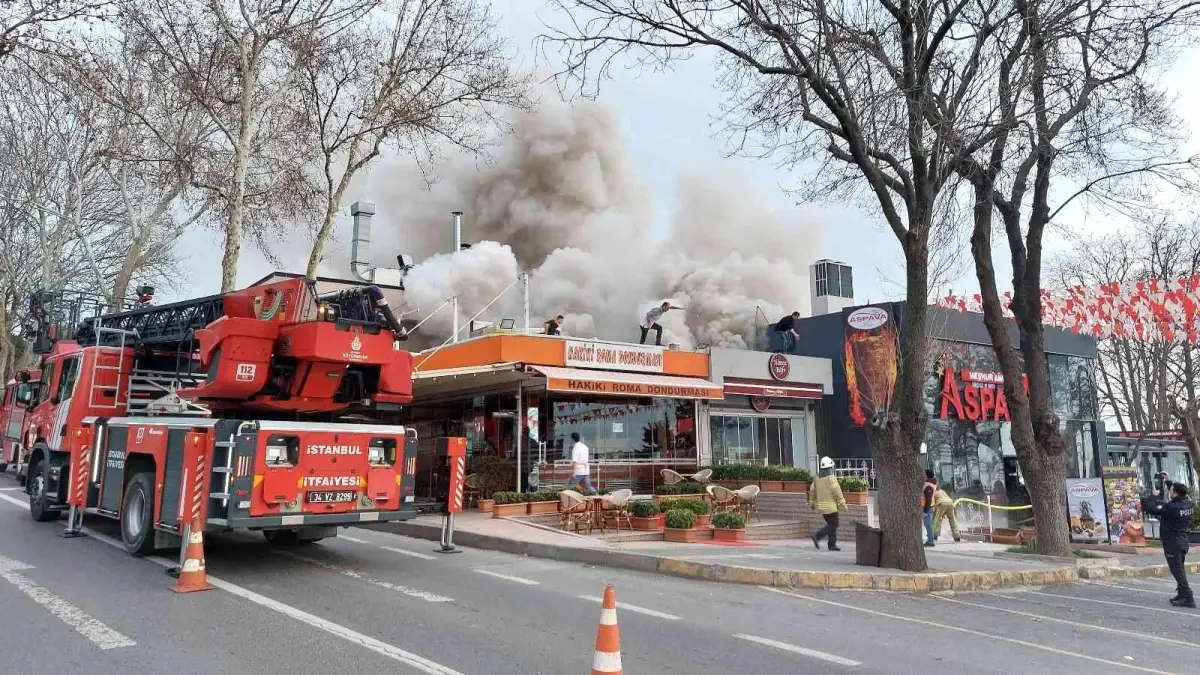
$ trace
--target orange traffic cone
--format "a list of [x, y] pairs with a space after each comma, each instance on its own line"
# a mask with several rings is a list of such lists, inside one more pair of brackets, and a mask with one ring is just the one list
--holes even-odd
[[603, 598], [601, 617], [597, 632], [595, 651], [592, 664], [591, 675], [622, 675], [623, 671], [620, 651], [620, 641], [616, 610], [615, 592], [613, 587], [610, 583], [606, 588]]
[[203, 545], [203, 529], [197, 518], [188, 529], [185, 542], [185, 555], [179, 570], [177, 581], [170, 589], [176, 592], [183, 593], [210, 590], [215, 588], [206, 581], [206, 570]]

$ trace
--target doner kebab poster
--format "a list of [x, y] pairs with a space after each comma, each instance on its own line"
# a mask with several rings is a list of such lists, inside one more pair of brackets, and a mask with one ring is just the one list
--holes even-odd
[[1109, 540], [1103, 484], [1101, 478], [1068, 478], [1066, 482], [1067, 501], [1071, 539], [1076, 542], [1105, 542]]

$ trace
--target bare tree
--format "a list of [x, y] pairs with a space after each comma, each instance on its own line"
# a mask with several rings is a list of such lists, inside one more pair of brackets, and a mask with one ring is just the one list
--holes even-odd
[[988, 129], [963, 129], [971, 141], [951, 145], [927, 114], [938, 98], [949, 98], [954, 106], [972, 105], [979, 86], [974, 83], [988, 31], [973, 41], [959, 26], [988, 26], [988, 11], [971, 2], [828, 3], [823, 0], [733, 0], [718, 5], [700, 0], [555, 0], [570, 16], [569, 28], [551, 31], [545, 41], [563, 46], [567, 74], [583, 84], [583, 93], [605, 76], [616, 54], [633, 53], [649, 65], [664, 66], [705, 49], [717, 57], [719, 82], [729, 94], [728, 129], [740, 151], [776, 155], [792, 166], [812, 157], [822, 161], [817, 179], [801, 195], [836, 201], [855, 196], [878, 213], [899, 244], [905, 260], [906, 325], [900, 340], [900, 375], [893, 399], [898, 410], [884, 410], [868, 433], [880, 478], [880, 512], [886, 565], [914, 571], [925, 568], [917, 504], [921, 475], [918, 457], [926, 426], [923, 385], [927, 345], [930, 239], [960, 163], [990, 139]]
[[[1001, 365], [1012, 420], [1011, 435], [1033, 503], [1039, 546], [1051, 555], [1070, 555], [1067, 521], [1062, 493], [1068, 463], [1059, 415], [1053, 409], [1041, 314], [1043, 237], [1047, 227], [1076, 197], [1089, 197], [1114, 206], [1139, 197], [1135, 179], [1162, 178], [1184, 187], [1194, 160], [1177, 160], [1178, 128], [1166, 97], [1152, 84], [1151, 64], [1160, 65], [1195, 17], [1196, 3], [1174, 1], [1077, 0], [993, 1], [994, 17], [976, 32], [988, 34], [998, 67], [966, 110], [938, 102], [925, 113], [944, 133], [945, 142], [958, 146], [972, 142], [959, 137], [961, 128], [990, 128], [990, 140], [955, 167], [971, 185], [974, 220], [971, 243], [984, 309], [984, 319]], [[1012, 343], [999, 293], [992, 252], [992, 233], [999, 224], [1013, 269], [1012, 309], [1019, 331], [1019, 346]], [[1057, 200], [1051, 184], [1077, 184], [1076, 190]], [[1028, 375], [1029, 393], [1021, 385], [1022, 369]]]
[[212, 147], [223, 155], [209, 167], [198, 167], [193, 183], [212, 195], [223, 218], [224, 240], [221, 288], [226, 291], [234, 289], [242, 240], [248, 232], [261, 236], [261, 227], [279, 222], [281, 213], [292, 215], [311, 205], [316, 193], [304, 173], [307, 149], [299, 142], [305, 131], [288, 128], [287, 98], [293, 95], [306, 63], [377, 4], [374, 0], [213, 0], [201, 5], [183, 0], [127, 0], [122, 3], [122, 29], [137, 40], [158, 67], [178, 78], [194, 101], [203, 108], [218, 130], [219, 144]]
[[298, 126], [313, 126], [322, 157], [321, 169], [325, 206], [307, 266], [307, 275], [314, 279], [345, 194], [355, 176], [379, 157], [385, 146], [408, 155], [429, 170], [446, 145], [477, 151], [500, 107], [525, 107], [529, 79], [514, 72], [511, 57], [487, 5], [477, 1], [393, 0], [380, 6], [356, 28], [345, 32], [301, 65], [300, 90], [303, 95]]
[[20, 49], [49, 50], [61, 45], [59, 34], [62, 27], [72, 24], [102, 18], [106, 9], [112, 4], [112, 0], [0, 0], [0, 58], [6, 57]]

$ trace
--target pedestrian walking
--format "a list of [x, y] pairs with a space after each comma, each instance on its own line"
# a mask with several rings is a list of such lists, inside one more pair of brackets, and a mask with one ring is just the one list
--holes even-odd
[[924, 545], [932, 548], [935, 544], [935, 535], [933, 527], [934, 503], [934, 496], [936, 489], [936, 485], [934, 475], [932, 470], [926, 469], [925, 474], [926, 480], [925, 480], [921, 502], [923, 515], [923, 520], [926, 536]]
[[[1178, 607], [1196, 608], [1195, 599], [1187, 578], [1186, 557], [1189, 549], [1188, 532], [1193, 525], [1195, 514], [1193, 503], [1189, 497], [1187, 485], [1180, 483], [1173, 483], [1164, 473], [1160, 478], [1171, 500], [1165, 501], [1161, 498], [1144, 500], [1143, 507], [1147, 513], [1157, 516], [1160, 523], [1160, 538], [1168, 566], [1177, 583], [1177, 596], [1169, 600], [1171, 604]], [[1154, 490], [1155, 498], [1161, 495], [1160, 490]]]
[[568, 488], [578, 485], [591, 494], [596, 492], [590, 481], [589, 450], [588, 446], [582, 442], [580, 434], [572, 433], [571, 438], [574, 443], [571, 453], [572, 475], [568, 482]]
[[810, 489], [810, 500], [811, 508], [819, 512], [825, 520], [825, 525], [812, 536], [813, 545], [819, 550], [821, 539], [828, 538], [828, 550], [833, 551], [841, 550], [837, 545], [837, 532], [839, 524], [839, 510], [845, 509], [847, 505], [834, 472], [834, 463], [830, 457], [822, 457], [819, 464], [819, 476]]
[[564, 320], [564, 315], [559, 315], [544, 324], [544, 334], [554, 336], [560, 335], [560, 328]]
[[955, 542], [961, 541], [955, 510], [954, 502], [942, 486], [938, 485], [936, 477], [933, 482], [937, 485], [934, 496], [934, 519], [933, 528], [935, 541], [940, 535], [943, 519], [948, 520], [950, 525], [952, 536]]
[[662, 332], [662, 327], [659, 320], [664, 313], [672, 309], [682, 309], [678, 307], [673, 307], [669, 302], [663, 301], [660, 306], [654, 307], [647, 311], [640, 324], [640, 344], [645, 344], [650, 330], [656, 331], [656, 340], [655, 345], [661, 346]]
[[799, 311], [795, 311], [782, 318], [772, 326], [770, 338], [771, 345], [770, 350], [774, 352], [790, 352], [794, 347], [799, 336], [796, 327], [796, 322], [800, 317]]

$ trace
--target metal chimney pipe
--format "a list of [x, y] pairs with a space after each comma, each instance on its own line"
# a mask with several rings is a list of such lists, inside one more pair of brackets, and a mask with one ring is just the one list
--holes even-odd
[[367, 274], [370, 263], [367, 259], [369, 254], [371, 235], [371, 224], [372, 218], [375, 213], [375, 205], [370, 202], [359, 201], [352, 204], [350, 208], [353, 221], [351, 271], [359, 280], [368, 281], [372, 280]]
[[453, 252], [457, 252], [461, 250], [462, 246], [461, 227], [461, 218], [464, 212], [458, 211], [452, 212], [453, 232]]
[[531, 304], [530, 285], [530, 274], [528, 270], [524, 270], [521, 274], [523, 290], [524, 331], [526, 335], [531, 334], [530, 317]]

